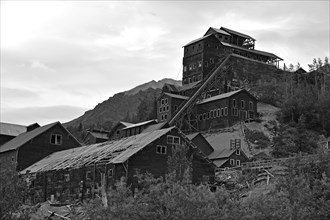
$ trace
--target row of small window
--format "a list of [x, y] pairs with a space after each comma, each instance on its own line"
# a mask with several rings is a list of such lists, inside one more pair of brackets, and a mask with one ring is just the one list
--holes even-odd
[[[189, 70], [193, 70], [197, 68], [197, 66], [198, 64], [198, 67], [202, 67], [202, 61], [198, 61], [196, 65], [196, 63], [189, 64], [188, 68], [189, 67], [188, 69], [186, 65], [185, 67], [184, 65], [183, 70], [185, 73], [189, 68]], [[210, 64], [214, 64], [214, 58], [210, 58]], [[209, 63], [208, 61], [205, 61], [204, 64], [205, 67], [208, 67]]]
[[185, 79], [186, 82], [191, 83], [199, 81], [202, 79], [202, 75], [200, 73], [199, 75], [187, 78], [188, 79]]
[[[245, 107], [245, 100], [241, 100], [241, 109], [244, 109]], [[253, 108], [253, 102], [251, 101], [249, 101], [249, 109], [252, 110]], [[236, 99], [233, 99], [233, 106], [234, 108], [237, 107]]]
[[159, 108], [159, 113], [165, 112], [169, 111], [169, 106], [167, 105], [168, 106], [163, 106]]
[[199, 115], [199, 121], [206, 120], [219, 117], [223, 116], [227, 116], [228, 114], [228, 108], [226, 107], [224, 108], [211, 110], [210, 112], [204, 113]]
[[168, 103], [168, 98], [163, 98], [165, 99], [161, 99], [161, 106], [169, 104]]
[[[231, 166], [235, 166], [236, 165], [236, 166], [240, 166], [240, 160], [237, 160], [235, 161], [235, 159], [230, 159], [230, 164]], [[235, 162], [237, 162], [235, 163]]]
[[[180, 137], [169, 135], [167, 137], [167, 144], [171, 144], [178, 145], [180, 144]], [[167, 154], [167, 146], [159, 145], [157, 145], [156, 148], [156, 153], [159, 154]]]
[[161, 122], [162, 121], [166, 121], [168, 118], [168, 114], [162, 114], [160, 117]]

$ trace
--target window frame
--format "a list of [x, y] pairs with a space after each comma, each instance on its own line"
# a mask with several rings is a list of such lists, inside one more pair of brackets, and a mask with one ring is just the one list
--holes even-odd
[[[52, 133], [50, 136], [50, 144], [53, 145], [62, 145], [62, 135], [58, 134], [56, 134]], [[60, 139], [59, 144], [58, 142], [58, 138], [57, 140], [58, 136]], [[54, 136], [54, 142], [53, 144], [52, 140]]]
[[237, 107], [236, 99], [232, 99], [233, 103], [233, 107]]
[[253, 102], [251, 101], [249, 101], [249, 110], [253, 110]]
[[228, 107], [225, 107], [224, 110], [224, 116], [228, 116]]
[[240, 150], [238, 148], [235, 153], [236, 155], [240, 155]]
[[160, 154], [165, 155], [167, 154], [167, 146], [161, 145], [156, 145], [156, 154]]
[[245, 109], [245, 100], [241, 100], [241, 109]]
[[234, 159], [230, 159], [230, 164], [231, 166], [235, 165], [235, 160]]
[[[113, 178], [114, 176], [114, 171], [111, 167], [111, 169], [108, 169], [107, 174], [108, 178]], [[110, 174], [111, 174], [111, 175], [110, 176]]]
[[236, 160], [236, 166], [240, 166], [241, 165], [240, 160]]

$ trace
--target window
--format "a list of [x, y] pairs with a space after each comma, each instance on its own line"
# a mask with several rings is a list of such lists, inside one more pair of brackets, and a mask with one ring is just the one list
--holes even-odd
[[164, 105], [164, 99], [161, 100], [161, 105]]
[[113, 169], [109, 169], [108, 172], [108, 177], [111, 178], [113, 177]]
[[192, 79], [190, 77], [189, 79], [189, 83], [192, 83]]
[[213, 64], [214, 62], [214, 58], [210, 58], [210, 63]]
[[177, 105], [174, 105], [174, 111], [176, 111], [178, 107]]
[[167, 120], [167, 114], [164, 115], [164, 120]]
[[196, 80], [196, 77], [194, 75], [193, 77], [193, 82], [197, 81]]
[[165, 98], [165, 104], [168, 104], [168, 98]]
[[240, 160], [236, 160], [236, 166], [240, 166]]
[[166, 107], [166, 111], [169, 111], [169, 106], [167, 105]]
[[64, 173], [64, 180], [65, 182], [69, 182], [70, 180], [70, 174], [66, 173], [65, 175]]
[[249, 109], [252, 110], [253, 108], [253, 102], [251, 101], [249, 101]]
[[224, 109], [224, 115], [227, 116], [228, 114], [228, 108], [226, 106]]
[[86, 174], [86, 180], [91, 180], [92, 179], [92, 175], [91, 171], [87, 171]]
[[198, 61], [198, 67], [202, 67], [202, 61]]
[[230, 159], [230, 165], [235, 165], [235, 160], [234, 159]]
[[200, 81], [202, 77], [201, 75], [198, 75], [198, 81]]
[[219, 108], [218, 110], [217, 108], [217, 117], [220, 117], [220, 113], [221, 113]]
[[221, 108], [221, 116], [225, 115], [224, 114], [224, 108]]
[[62, 143], [62, 136], [57, 134], [52, 134], [51, 137], [50, 143], [56, 145], [61, 145]]
[[203, 113], [203, 120], [207, 119], [206, 118], [206, 113]]
[[238, 148], [236, 151], [236, 155], [240, 155], [240, 150]]
[[163, 112], [167, 111], [166, 110], [166, 106], [163, 106]]
[[243, 100], [241, 100], [241, 108], [244, 109], [245, 107], [245, 101]]
[[189, 64], [189, 70], [192, 70], [192, 66], [193, 65]]
[[232, 115], [234, 116], [238, 116], [238, 109], [237, 108], [233, 108], [232, 111]]
[[196, 64], [194, 63], [193, 65], [193, 69], [196, 69]]
[[159, 108], [159, 113], [162, 113], [162, 107]]
[[233, 99], [233, 107], [236, 107], [236, 99]]
[[211, 118], [210, 117], [210, 112], [207, 112], [207, 119]]
[[201, 113], [199, 116], [199, 120], [200, 122], [203, 118], [203, 115]]
[[165, 120], [164, 119], [164, 116], [162, 114], [161, 116], [161, 121]]
[[159, 154], [166, 154], [166, 146], [157, 145], [156, 148], [156, 153]]
[[168, 135], [167, 138], [167, 143], [170, 144], [180, 144], [180, 137], [176, 136]]

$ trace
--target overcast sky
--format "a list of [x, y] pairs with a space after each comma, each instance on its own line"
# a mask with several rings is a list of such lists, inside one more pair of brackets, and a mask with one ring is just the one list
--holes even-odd
[[56, 121], [66, 122], [75, 118], [116, 93], [128, 90], [140, 84], [165, 78], [182, 79], [182, 66], [183, 46], [190, 41], [203, 36], [209, 27], [225, 27], [245, 33], [256, 39], [256, 49], [274, 53], [285, 60], [286, 64], [299, 62], [308, 71], [307, 64], [312, 62], [312, 58], [329, 56], [329, 1], [201, 1], [170, 1], [144, 2], [136, 1], [128, 2], [104, 1], [98, 2], [80, 1], [35, 1], [1, 1], [1, 121], [26, 125], [36, 122], [42, 125]]

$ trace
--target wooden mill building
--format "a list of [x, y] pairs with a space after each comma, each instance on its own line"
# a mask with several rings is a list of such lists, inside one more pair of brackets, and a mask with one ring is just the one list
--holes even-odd
[[[155, 177], [164, 176], [168, 170], [168, 158], [172, 153], [173, 148], [188, 146], [188, 158], [192, 158], [192, 183], [197, 183], [212, 181], [214, 180], [214, 165], [184, 134], [175, 127], [161, 129], [115, 140], [105, 142], [62, 151], [54, 153], [27, 168], [20, 173], [24, 174], [28, 174], [33, 177], [33, 183], [31, 187], [33, 191], [34, 201], [43, 201], [50, 198], [50, 195], [54, 195], [57, 200], [62, 201], [69, 199], [82, 199], [88, 197], [92, 197], [96, 194], [100, 194], [101, 183], [107, 185], [107, 188], [113, 185], [117, 180], [126, 179], [127, 185], [131, 185], [133, 190], [137, 185], [134, 176], [138, 170], [142, 173], [147, 172], [152, 173]], [[102, 174], [104, 179], [101, 179]]]
[[[221, 128], [231, 126], [239, 121], [250, 121], [255, 119], [257, 115], [257, 100], [250, 91], [250, 88], [245, 88], [244, 83], [259, 73], [276, 69], [281, 58], [272, 53], [258, 50], [255, 49], [255, 39], [248, 35], [222, 27], [219, 29], [210, 27], [206, 32], [203, 37], [193, 40], [184, 46], [182, 86], [179, 88], [175, 86], [165, 85], [162, 93], [157, 102], [157, 118], [158, 122], [168, 122], [171, 126], [175, 125], [185, 132], [189, 133], [217, 128]], [[244, 72], [243, 77], [238, 77], [238, 72]]]

